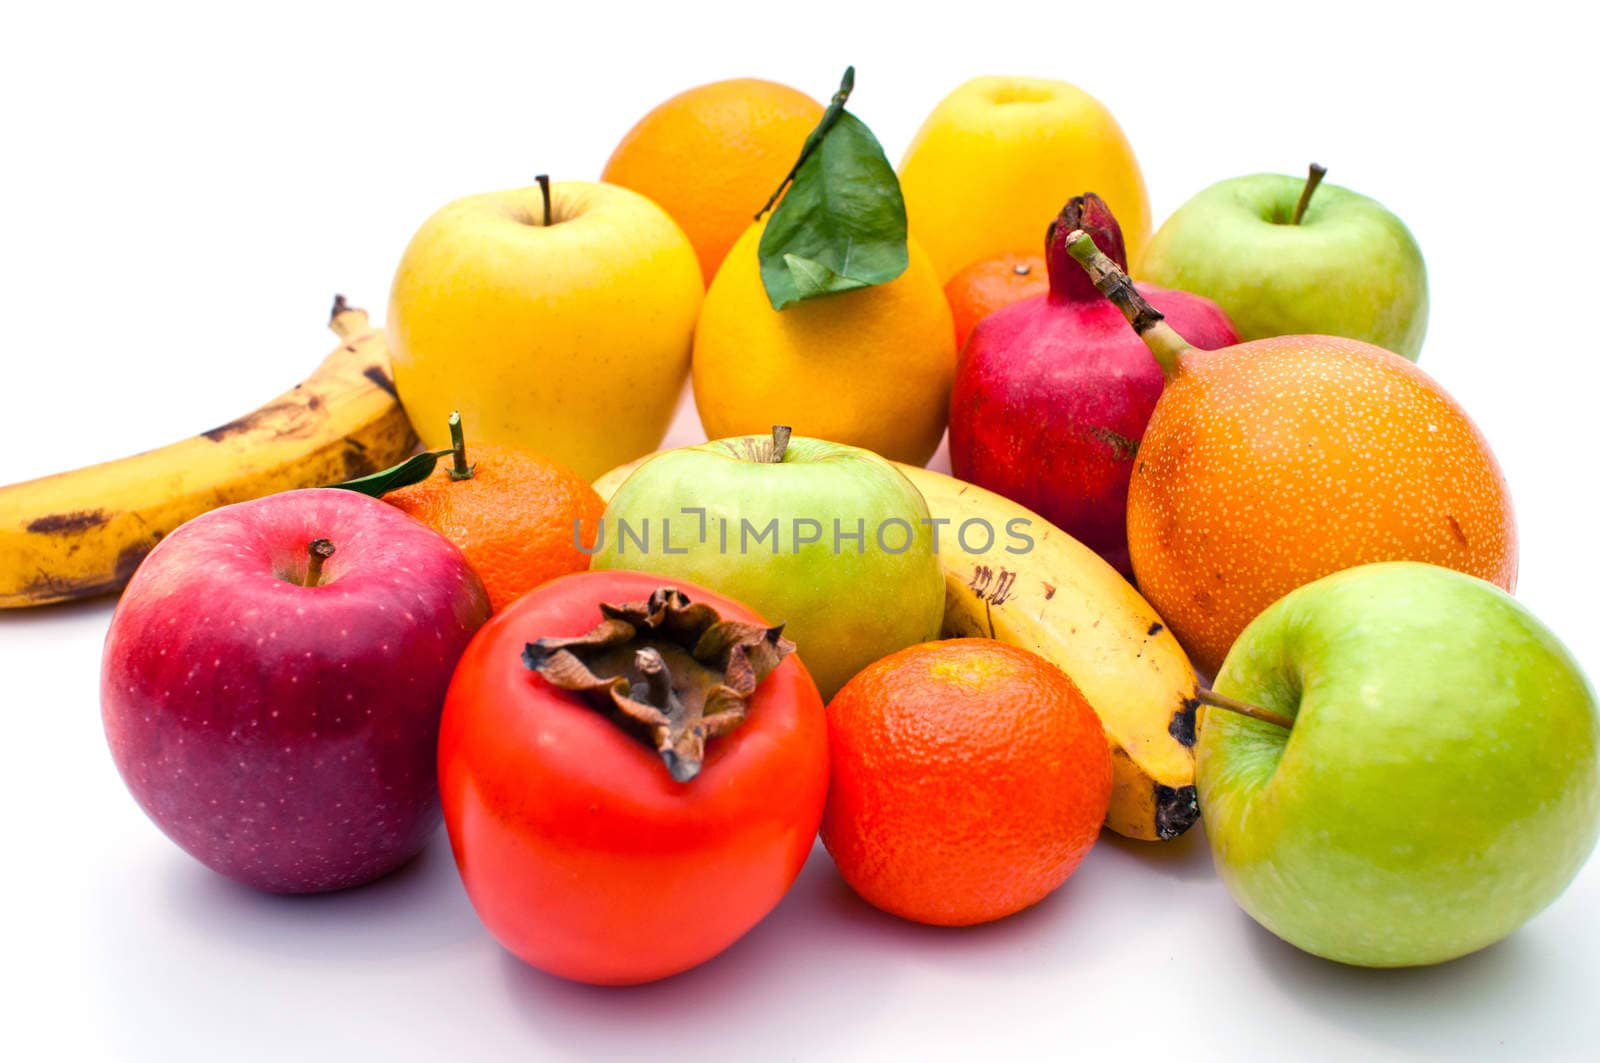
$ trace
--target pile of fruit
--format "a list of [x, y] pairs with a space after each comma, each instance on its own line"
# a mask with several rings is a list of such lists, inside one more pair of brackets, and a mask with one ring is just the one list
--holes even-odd
[[[776, 906], [820, 837], [843, 878], [866, 902], [906, 919], [952, 927], [1003, 918], [1040, 901], [1072, 874], [1104, 829], [1159, 845], [1203, 818], [1218, 872], [1243, 909], [1278, 936], [1318, 956], [1369, 967], [1438, 963], [1499, 941], [1560, 895], [1600, 837], [1600, 707], [1574, 659], [1514, 597], [1517, 538], [1507, 486], [1487, 443], [1465, 412], [1416, 364], [1428, 319], [1424, 261], [1406, 226], [1373, 200], [1310, 176], [1227, 179], [1199, 193], [1155, 231], [1135, 155], [1107, 110], [1075, 87], [1036, 78], [975, 78], [933, 109], [897, 171], [849, 104], [853, 70], [827, 105], [772, 82], [739, 79], [691, 89], [648, 113], [621, 141], [597, 182], [565, 181], [459, 199], [425, 221], [398, 264], [383, 332], [340, 298], [331, 319], [340, 344], [306, 382], [252, 413], [160, 451], [0, 489], [0, 608], [121, 592], [103, 651], [101, 708], [113, 757], [137, 802], [175, 843], [219, 873], [267, 891], [318, 892], [369, 883], [414, 857], [443, 819], [468, 896], [492, 935], [534, 967], [586, 983], [633, 984], [685, 971], [731, 945]], [[657, 452], [687, 381], [709, 442]], [[947, 431], [953, 477], [924, 468]]]

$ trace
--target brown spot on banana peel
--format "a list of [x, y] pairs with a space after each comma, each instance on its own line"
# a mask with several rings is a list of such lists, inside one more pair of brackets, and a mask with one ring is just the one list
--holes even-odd
[[1174, 712], [1168, 727], [1168, 733], [1183, 746], [1191, 748], [1195, 745], [1197, 739], [1196, 728], [1196, 715], [1200, 703], [1197, 697], [1184, 698], [1180, 708]]
[[398, 399], [398, 393], [393, 381], [382, 367], [374, 365], [365, 368], [363, 372], [364, 377], [392, 397]]
[[323, 405], [314, 395], [306, 401], [282, 399], [268, 404], [225, 424], [201, 433], [203, 437], [219, 443], [233, 436], [244, 434], [267, 427], [275, 438], [305, 438], [315, 433], [321, 420], [326, 417]]
[[1169, 840], [1183, 834], [1199, 819], [1196, 787], [1192, 784], [1174, 788], [1155, 783], [1155, 833], [1160, 840]]
[[111, 515], [101, 508], [93, 510], [82, 510], [59, 514], [54, 514], [34, 519], [24, 527], [27, 533], [48, 535], [76, 534], [104, 524], [111, 520]]
[[148, 539], [131, 544], [120, 551], [110, 572], [91, 573], [77, 579], [60, 576], [41, 571], [34, 580], [20, 588], [19, 596], [38, 605], [43, 605], [95, 597], [120, 591], [162, 536], [156, 532]]

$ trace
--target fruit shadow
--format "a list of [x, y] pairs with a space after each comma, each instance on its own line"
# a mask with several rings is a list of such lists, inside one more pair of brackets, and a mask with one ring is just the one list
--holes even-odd
[[1147, 841], [1128, 839], [1107, 830], [1102, 831], [1094, 851], [1103, 857], [1129, 869], [1128, 874], [1158, 874], [1182, 883], [1214, 882], [1215, 878], [1214, 866], [1202, 823], [1198, 821], [1182, 835], [1166, 841]]
[[9, 631], [20, 631], [25, 628], [35, 632], [87, 623], [98, 614], [102, 632], [108, 626], [117, 599], [115, 595], [107, 594], [88, 599], [24, 608], [0, 609], [0, 638], [6, 638]]
[[171, 912], [193, 926], [205, 939], [303, 964], [308, 955], [320, 955], [345, 967], [382, 966], [449, 949], [476, 938], [482, 931], [460, 884], [445, 834], [441, 828], [417, 857], [380, 879], [364, 886], [318, 894], [282, 895], [263, 892], [225, 879], [191, 860], [174, 858], [165, 894], [170, 900]]
[[1378, 969], [1349, 966], [1313, 956], [1285, 943], [1241, 912], [1237, 913], [1250, 947], [1286, 1003], [1309, 1012], [1344, 1034], [1355, 1033], [1383, 1047], [1413, 1056], [1455, 1060], [1473, 1058], [1594, 1058], [1595, 1006], [1593, 980], [1571, 978], [1569, 965], [1558, 963], [1526, 930], [1478, 952], [1436, 966]]
[[643, 1058], [702, 1043], [708, 1025], [718, 1029], [729, 1015], [762, 1013], [761, 1043], [735, 1047], [740, 1058], [765, 1058], [781, 1044], [806, 1044], [808, 1056], [849, 1055], [862, 1030], [882, 1021], [876, 1018], [933, 967], [959, 979], [974, 971], [1037, 970], [1048, 952], [1072, 945], [1075, 962], [1093, 962], [1097, 948], [1115, 949], [1115, 936], [1098, 936], [1089, 904], [1075, 904], [1073, 879], [1032, 908], [993, 923], [965, 928], [928, 927], [885, 914], [862, 901], [842, 880], [819, 843], [789, 894], [761, 924], [723, 953], [689, 972], [642, 986], [614, 988], [587, 986], [544, 974], [502, 952], [507, 993], [533, 1034], [576, 1058]]

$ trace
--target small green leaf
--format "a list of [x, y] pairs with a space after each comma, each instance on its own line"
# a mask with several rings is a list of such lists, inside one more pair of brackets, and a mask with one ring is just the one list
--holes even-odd
[[791, 175], [792, 182], [769, 220], [759, 245], [760, 272], [770, 303], [777, 311], [803, 300], [884, 283], [901, 275], [908, 266], [906, 213], [898, 180], [878, 141], [861, 121], [842, 108], [853, 84], [853, 67], [815, 130], [809, 138]]
[[792, 275], [792, 282], [801, 299], [809, 298], [818, 295], [868, 286], [864, 281], [841, 276], [822, 264], [795, 254], [784, 254], [784, 261]]
[[452, 454], [452, 449], [419, 453], [392, 467], [375, 473], [338, 483], [322, 485], [326, 488], [350, 490], [378, 498], [391, 491], [421, 482], [431, 475], [439, 459]]

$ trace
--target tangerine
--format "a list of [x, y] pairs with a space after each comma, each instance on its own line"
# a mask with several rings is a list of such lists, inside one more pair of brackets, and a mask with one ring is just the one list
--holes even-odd
[[938, 925], [967, 925], [999, 919], [1036, 903], [1063, 883], [1091, 848], [1109, 806], [1113, 768], [1101, 723], [1067, 674], [1031, 652], [988, 639], [970, 638], [918, 644], [881, 659], [854, 676], [827, 705], [831, 776], [820, 836], [845, 880], [866, 902], [902, 918]]
[[973, 263], [960, 271], [946, 283], [944, 290], [952, 312], [958, 351], [964, 347], [967, 337], [984, 317], [1014, 302], [1045, 294], [1049, 291], [1047, 264], [1042, 255], [1009, 252]]
[[456, 467], [450, 459], [441, 460], [427, 480], [386, 493], [382, 499], [434, 529], [460, 549], [488, 592], [492, 609], [496, 612], [527, 591], [553, 578], [588, 569], [589, 557], [577, 544], [592, 548], [606, 504], [587, 482], [564, 466], [517, 446], [479, 441], [471, 446], [471, 476], [459, 479], [452, 475]]
[[738, 78], [701, 85], [670, 98], [645, 115], [625, 135], [606, 164], [601, 179], [642, 193], [662, 207], [684, 229], [699, 259], [705, 283], [709, 284], [727, 253], [797, 159], [804, 142], [823, 114], [823, 107], [807, 95], [785, 85], [760, 79]]

